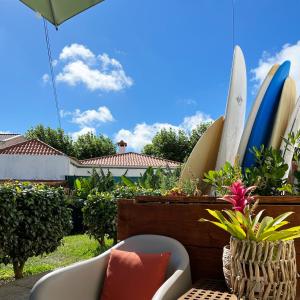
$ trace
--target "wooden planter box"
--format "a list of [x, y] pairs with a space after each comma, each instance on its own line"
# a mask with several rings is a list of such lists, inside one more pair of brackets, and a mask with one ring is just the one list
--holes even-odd
[[[118, 201], [118, 239], [122, 240], [128, 237], [138, 234], [159, 234], [172, 237], [181, 242], [186, 248], [189, 254], [190, 258], [193, 279], [194, 281], [200, 278], [223, 278], [222, 265], [222, 250], [225, 245], [229, 243], [229, 234], [211, 224], [197, 222], [201, 218], [212, 218], [205, 209], [216, 209], [220, 210], [224, 209], [227, 205], [224, 201], [211, 197], [147, 197], [138, 197], [133, 200], [122, 199]], [[259, 210], [265, 209], [267, 214], [274, 217], [284, 212], [291, 211], [296, 213], [289, 217], [290, 226], [300, 225], [300, 197], [283, 197], [259, 197], [260, 201]], [[295, 241], [298, 263], [298, 272], [300, 272], [300, 239]]]

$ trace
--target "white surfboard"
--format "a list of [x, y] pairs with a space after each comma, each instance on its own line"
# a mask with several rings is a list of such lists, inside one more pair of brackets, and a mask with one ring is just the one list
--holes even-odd
[[295, 106], [296, 98], [296, 84], [294, 80], [289, 76], [285, 81], [282, 91], [280, 100], [276, 115], [275, 121], [273, 127], [272, 133], [269, 145], [274, 149], [279, 149], [281, 145], [282, 137], [283, 137], [293, 110]]
[[238, 150], [237, 155], [241, 164], [243, 160], [248, 142], [252, 129], [256, 116], [262, 101], [266, 91], [274, 75], [279, 67], [279, 65], [275, 64], [270, 70], [267, 75], [262, 84], [259, 90], [256, 98], [254, 102], [250, 113], [248, 117], [247, 122], [242, 135]]
[[[287, 127], [285, 131], [284, 138], [288, 139], [288, 134], [292, 132], [296, 133], [300, 128], [300, 96], [297, 101], [294, 109], [288, 123]], [[285, 178], [288, 177], [292, 163], [293, 153], [294, 155], [294, 149], [291, 149], [291, 147], [287, 147], [283, 139], [281, 143], [280, 149], [282, 153], [285, 163], [287, 163], [289, 167], [285, 175]]]
[[239, 46], [236, 46], [234, 50], [230, 84], [227, 101], [224, 126], [216, 165], [216, 169], [220, 169], [227, 161], [233, 164], [236, 158], [238, 149], [244, 126], [246, 106], [247, 84], [246, 67], [244, 57], [242, 51]]
[[180, 176], [180, 181], [183, 182], [187, 180], [194, 180], [203, 178], [204, 173], [208, 172], [210, 170], [214, 170], [219, 149], [220, 141], [224, 123], [224, 117], [220, 117], [208, 128], [200, 138], [192, 151], [185, 164]]

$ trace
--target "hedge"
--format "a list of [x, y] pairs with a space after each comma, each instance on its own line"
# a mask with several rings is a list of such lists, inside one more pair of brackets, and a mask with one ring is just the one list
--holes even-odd
[[0, 185], [0, 262], [5, 264], [12, 263], [15, 274], [15, 278], [22, 278], [24, 265], [29, 257], [47, 254], [54, 251], [61, 244], [62, 238], [71, 230], [71, 214], [66, 204], [63, 189], [59, 188], [50, 187], [43, 185], [35, 185], [27, 183], [19, 183], [17, 182]]

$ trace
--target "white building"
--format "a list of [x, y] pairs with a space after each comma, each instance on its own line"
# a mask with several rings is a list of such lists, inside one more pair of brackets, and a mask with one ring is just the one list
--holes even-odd
[[155, 168], [169, 168], [174, 169], [181, 165], [177, 162], [172, 161], [132, 152], [125, 153], [126, 143], [121, 144], [119, 154], [112, 155], [88, 159], [79, 161], [66, 155], [60, 151], [37, 139], [28, 140], [0, 149], [0, 180], [13, 180], [58, 181], [64, 181], [67, 177], [74, 176], [89, 176], [93, 168], [101, 168], [106, 173], [109, 169], [115, 178], [122, 176], [126, 172], [126, 176], [133, 178], [140, 177], [150, 165]]

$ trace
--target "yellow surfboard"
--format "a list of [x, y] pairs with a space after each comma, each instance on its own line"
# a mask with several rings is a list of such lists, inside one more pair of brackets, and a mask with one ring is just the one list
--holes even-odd
[[220, 142], [223, 129], [224, 121], [224, 117], [222, 116], [213, 123], [205, 132], [198, 141], [191, 153], [181, 173], [180, 180], [182, 182], [190, 179], [191, 180], [199, 179], [203, 178], [204, 173], [215, 169], [216, 162], [219, 150]]
[[275, 149], [279, 149], [286, 129], [290, 118], [295, 106], [296, 98], [296, 85], [294, 80], [289, 76], [285, 81], [282, 92], [273, 128], [269, 146]]

